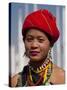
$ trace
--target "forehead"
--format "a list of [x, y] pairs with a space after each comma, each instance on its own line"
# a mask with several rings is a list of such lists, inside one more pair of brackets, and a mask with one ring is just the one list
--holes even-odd
[[26, 36], [32, 36], [37, 37], [35, 36], [47, 37], [45, 33], [37, 29], [31, 29], [27, 32]]

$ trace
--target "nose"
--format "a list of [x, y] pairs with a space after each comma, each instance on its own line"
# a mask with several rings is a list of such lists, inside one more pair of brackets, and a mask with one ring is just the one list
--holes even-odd
[[31, 45], [31, 49], [34, 49], [38, 48], [39, 44], [38, 44], [37, 40], [34, 40]]

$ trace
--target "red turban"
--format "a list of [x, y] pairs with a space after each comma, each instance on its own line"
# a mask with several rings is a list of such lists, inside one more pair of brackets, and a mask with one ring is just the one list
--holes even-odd
[[59, 32], [56, 24], [56, 19], [48, 10], [44, 9], [45, 10], [39, 10], [32, 13], [28, 15], [24, 21], [22, 31], [22, 35], [24, 36], [26, 32], [27, 31], [32, 28], [35, 28], [40, 30], [46, 33], [51, 37], [51, 41], [50, 41], [52, 45], [56, 42], [59, 36]]

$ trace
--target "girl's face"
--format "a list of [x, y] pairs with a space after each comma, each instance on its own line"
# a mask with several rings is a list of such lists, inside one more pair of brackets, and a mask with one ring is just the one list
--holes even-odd
[[40, 61], [46, 58], [47, 55], [50, 48], [50, 42], [47, 37], [44, 33], [36, 29], [32, 29], [28, 31], [25, 38], [24, 42], [26, 51], [26, 55], [30, 58], [31, 61]]

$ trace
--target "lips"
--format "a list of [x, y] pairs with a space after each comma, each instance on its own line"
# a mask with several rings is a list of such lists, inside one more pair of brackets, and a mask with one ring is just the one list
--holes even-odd
[[41, 52], [35, 51], [30, 51], [30, 55], [35, 56], [39, 54]]

